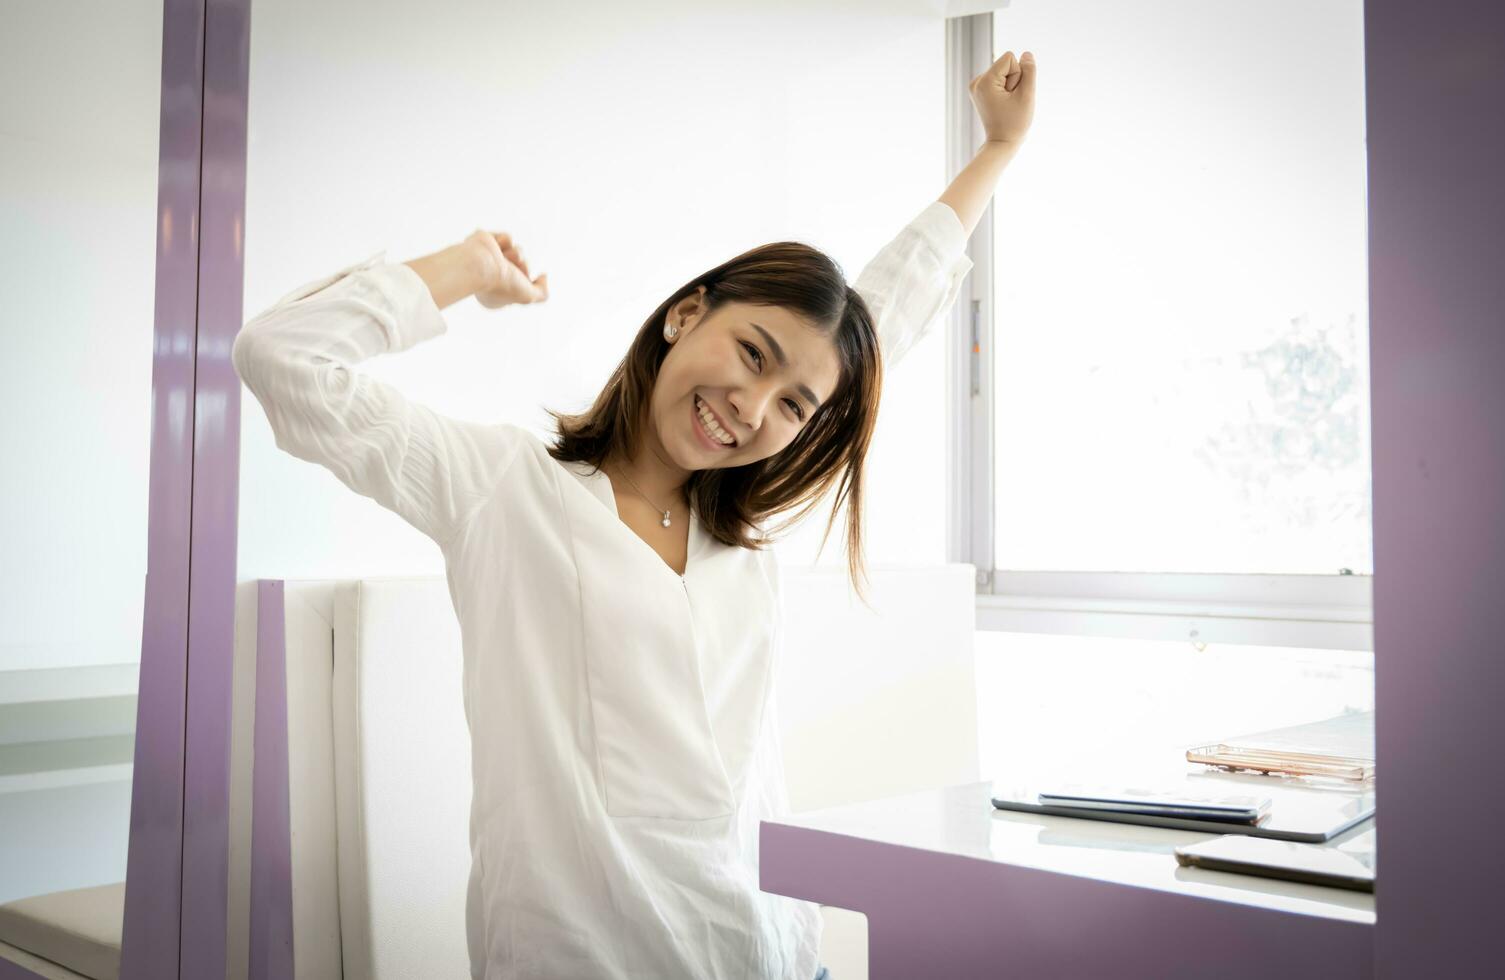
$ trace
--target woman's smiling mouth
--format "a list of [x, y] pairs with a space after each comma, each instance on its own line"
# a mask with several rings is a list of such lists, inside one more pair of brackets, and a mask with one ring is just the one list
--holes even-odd
[[715, 420], [715, 416], [697, 394], [692, 401], [695, 428], [710, 448], [723, 449], [733, 448], [736, 444], [735, 437], [725, 432]]

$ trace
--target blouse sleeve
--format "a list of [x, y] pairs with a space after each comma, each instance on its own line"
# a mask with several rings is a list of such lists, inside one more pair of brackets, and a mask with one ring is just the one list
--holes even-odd
[[861, 295], [874, 315], [886, 369], [891, 369], [953, 305], [973, 264], [965, 252], [968, 237], [960, 219], [950, 206], [939, 200], [932, 202], [865, 266], [852, 287]]
[[324, 466], [349, 488], [380, 503], [443, 547], [459, 532], [490, 495], [521, 444], [522, 429], [504, 423], [484, 424], [449, 418], [406, 398], [397, 389], [353, 370], [358, 363], [377, 354], [398, 352], [445, 332], [446, 325], [423, 279], [406, 264], [383, 262], [384, 252], [299, 287], [245, 324], [231, 347], [234, 369], [265, 410], [278, 447], [298, 458]]

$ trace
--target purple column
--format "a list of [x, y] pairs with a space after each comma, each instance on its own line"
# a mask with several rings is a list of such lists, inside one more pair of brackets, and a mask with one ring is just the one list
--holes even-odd
[[231, 710], [236, 564], [241, 383], [230, 362], [230, 350], [242, 320], [250, 0], [212, 0], [206, 5], [203, 135], [194, 447], [193, 520], [189, 636], [188, 739], [184, 776], [181, 977], [223, 976], [226, 958]]
[[1383, 978], [1494, 976], [1505, 853], [1493, 828], [1505, 805], [1505, 786], [1496, 754], [1505, 742], [1505, 440], [1505, 58], [1505, 10], [1486, 0], [1449, 0], [1433, 3], [1369, 0], [1365, 9], [1373, 430], [1377, 767], [1382, 773], [1379, 841], [1381, 876], [1377, 899], [1377, 974]]
[[195, 355], [197, 322], [203, 11], [203, 0], [165, 0], [163, 14], [159, 179], [148, 529], [148, 570], [145, 593], [123, 933], [121, 976], [124, 980], [156, 980], [178, 976], [181, 898], [186, 701], [187, 697], [191, 518], [194, 456]]

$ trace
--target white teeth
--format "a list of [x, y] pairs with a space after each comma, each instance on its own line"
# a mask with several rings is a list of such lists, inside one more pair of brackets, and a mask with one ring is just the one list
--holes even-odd
[[733, 437], [724, 431], [716, 422], [713, 416], [700, 397], [696, 395], [696, 404], [698, 414], [707, 429], [714, 437], [718, 441], [725, 445], [731, 445], [734, 441]]

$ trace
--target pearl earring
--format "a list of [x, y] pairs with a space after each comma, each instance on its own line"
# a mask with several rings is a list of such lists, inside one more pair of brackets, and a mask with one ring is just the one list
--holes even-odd
[[672, 342], [677, 333], [678, 329], [677, 327], [671, 324], [666, 324], [664, 331], [665, 339]]

